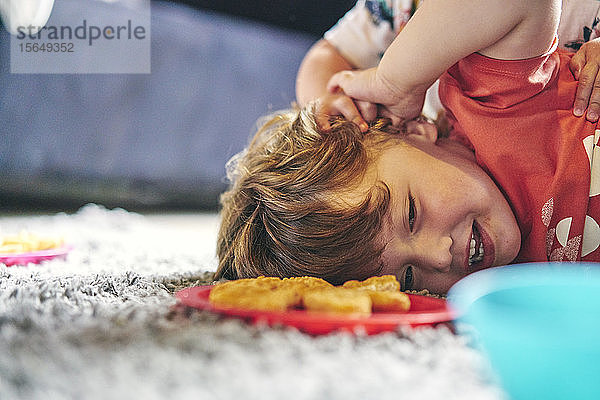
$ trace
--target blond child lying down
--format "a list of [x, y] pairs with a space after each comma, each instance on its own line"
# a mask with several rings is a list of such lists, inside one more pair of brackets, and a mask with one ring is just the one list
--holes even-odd
[[[375, 69], [334, 75], [329, 87], [361, 101], [375, 103], [395, 123], [395, 127], [378, 118], [364, 135], [354, 123], [334, 117], [326, 130], [317, 121], [323, 119], [313, 105], [271, 118], [257, 134], [249, 148], [232, 163], [232, 188], [223, 196], [223, 218], [218, 245], [220, 262], [217, 276], [231, 278], [265, 275], [280, 276], [312, 275], [334, 282], [393, 273], [405, 289], [427, 289], [441, 294], [463, 276], [480, 269], [522, 261], [600, 260], [600, 230], [596, 221], [600, 219], [594, 157], [596, 143], [595, 124], [572, 114], [577, 84], [569, 69], [570, 56], [556, 51], [555, 32], [560, 14], [560, 0], [536, 0], [532, 2], [483, 0], [463, 11], [461, 0], [428, 0], [402, 30]], [[435, 125], [414, 116], [422, 104], [425, 91], [441, 73], [440, 96], [449, 113], [451, 128], [450, 137], [439, 137]], [[444, 42], [423, 35], [428, 26], [444, 22], [448, 39]], [[405, 50], [417, 41], [412, 54], [407, 59]]]

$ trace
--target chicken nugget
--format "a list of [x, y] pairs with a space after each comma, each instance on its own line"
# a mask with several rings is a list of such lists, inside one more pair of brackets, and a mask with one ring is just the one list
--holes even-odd
[[328, 282], [320, 278], [313, 277], [307, 276], [298, 277], [284, 278], [281, 282], [281, 287], [288, 287], [293, 288], [302, 294], [308, 290], [319, 289], [333, 288], [334, 286]]
[[384, 275], [382, 276], [377, 276], [371, 277], [363, 281], [359, 281], [355, 280], [346, 281], [343, 285], [344, 288], [351, 288], [364, 290], [385, 291], [399, 291], [401, 286], [394, 275]]
[[302, 302], [306, 311], [317, 312], [337, 313], [352, 314], [358, 314], [367, 316], [371, 314], [371, 299], [367, 292], [336, 287], [325, 289], [315, 289], [306, 291], [302, 298]]
[[209, 295], [209, 300], [212, 305], [219, 307], [231, 307], [256, 310], [271, 311], [284, 311], [290, 308], [298, 306], [301, 301], [301, 294], [292, 288], [281, 287], [281, 279], [272, 277], [258, 277], [260, 278], [242, 279], [222, 283], [214, 286]]
[[249, 278], [233, 280], [216, 284], [213, 290], [223, 290], [231, 288], [249, 288], [247, 287], [260, 288], [271, 289], [279, 287], [281, 284], [281, 279], [274, 277], [267, 277], [261, 276], [257, 278]]
[[291, 288], [276, 288], [270, 289], [262, 287], [242, 286], [227, 288], [223, 290], [217, 290], [213, 289], [209, 295], [209, 300], [212, 305], [219, 307], [232, 307], [252, 310], [275, 311], [284, 311], [300, 304], [301, 299], [301, 295]]
[[62, 238], [45, 237], [40, 237], [35, 234], [24, 231], [16, 235], [10, 235], [0, 236], [0, 253], [17, 253], [32, 252], [60, 247], [63, 243]]
[[0, 254], [9, 253], [22, 253], [26, 251], [23, 246], [23, 245], [19, 243], [20, 244], [7, 243], [9, 244], [4, 244], [0, 246]]
[[37, 251], [38, 250], [45, 250], [49, 249], [58, 248], [62, 246], [64, 242], [61, 238], [47, 238], [41, 237], [43, 238], [39, 238]]
[[372, 301], [372, 310], [375, 312], [407, 312], [410, 308], [410, 299], [408, 295], [399, 291], [378, 291], [366, 290]]
[[270, 277], [260, 276], [256, 278], [246, 279], [242, 279], [247, 283], [258, 287], [262, 287], [271, 289], [276, 288], [281, 286], [282, 280], [277, 277]]

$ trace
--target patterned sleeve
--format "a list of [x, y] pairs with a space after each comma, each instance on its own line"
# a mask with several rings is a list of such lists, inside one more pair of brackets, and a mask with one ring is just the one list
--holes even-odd
[[578, 50], [584, 43], [594, 39], [600, 37], [600, 2], [596, 0], [563, 0], [562, 3], [561, 17], [558, 31], [560, 47], [574, 52]]
[[330, 30], [325, 33], [324, 38], [332, 44], [354, 67], [363, 69], [376, 66], [387, 48], [393, 41], [397, 31], [394, 26], [395, 17], [394, 13], [396, 0], [359, 0], [354, 7], [343, 16]]

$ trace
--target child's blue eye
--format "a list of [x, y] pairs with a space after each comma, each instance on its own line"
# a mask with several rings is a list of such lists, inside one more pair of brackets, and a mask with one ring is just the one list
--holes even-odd
[[413, 232], [413, 229], [415, 220], [416, 210], [414, 197], [409, 192], [409, 206], [408, 221], [410, 232]]
[[402, 290], [411, 290], [413, 285], [413, 267], [412, 265], [408, 265], [405, 271], [404, 276], [402, 288]]

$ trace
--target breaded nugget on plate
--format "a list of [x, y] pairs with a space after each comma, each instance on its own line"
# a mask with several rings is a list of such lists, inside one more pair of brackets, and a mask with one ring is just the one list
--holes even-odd
[[330, 283], [320, 278], [305, 276], [298, 277], [284, 278], [281, 282], [281, 287], [289, 287], [294, 288], [302, 294], [308, 290], [316, 289], [320, 289], [333, 288], [334, 286]]
[[407, 312], [410, 308], [410, 299], [408, 295], [399, 291], [378, 291], [366, 290], [372, 301], [372, 310], [375, 312]]
[[238, 288], [219, 291], [211, 291], [209, 298], [210, 303], [217, 307], [232, 307], [251, 310], [274, 311], [285, 311], [298, 305], [301, 300], [301, 295], [293, 289], [287, 288], [282, 288], [270, 289], [245, 287], [247, 288]]
[[8, 235], [0, 235], [0, 254], [11, 253], [25, 253], [51, 249], [53, 248], [57, 248], [63, 245], [63, 239], [58, 237], [43, 237], [36, 234], [25, 231], [23, 231], [18, 234]]
[[282, 287], [280, 278], [266, 277], [261, 277], [253, 279], [243, 279], [231, 281], [215, 285], [212, 289], [209, 295], [209, 300], [212, 305], [219, 307], [230, 307], [268, 311], [283, 311], [300, 305], [301, 301], [301, 295], [298, 291], [291, 287]]
[[282, 279], [274, 277], [262, 277], [247, 279], [241, 279], [218, 284], [213, 287], [209, 295], [209, 302], [216, 307], [230, 307], [253, 310], [272, 311], [284, 311], [302, 306], [308, 311], [334, 313], [370, 315], [372, 311], [379, 312], [407, 312], [410, 307], [410, 299], [406, 294], [399, 291], [399, 284], [394, 276], [389, 275], [378, 277], [373, 277], [361, 282], [355, 281], [347, 281], [343, 287], [336, 287], [322, 279], [308, 276], [287, 278]]
[[256, 278], [239, 279], [223, 283], [225, 285], [240, 286], [245, 286], [247, 285], [255, 287], [261, 287], [271, 289], [279, 287], [281, 284], [281, 279], [277, 277], [270, 277], [260, 276]]
[[351, 314], [370, 315], [372, 303], [369, 295], [366, 291], [362, 291], [337, 287], [322, 289], [315, 289], [306, 291], [302, 297], [302, 302], [306, 311], [317, 312], [338, 313]]
[[366, 290], [383, 291], [399, 291], [401, 286], [394, 275], [384, 275], [382, 276], [375, 276], [367, 279], [363, 281], [352, 280], [346, 281], [343, 285], [344, 288], [350, 288]]
[[258, 288], [273, 289], [281, 286], [281, 279], [276, 277], [267, 277], [261, 276], [257, 278], [249, 278], [233, 280], [216, 284], [213, 289], [220, 288], [216, 290], [224, 290], [230, 288], [247, 288], [245, 287], [254, 288]]

